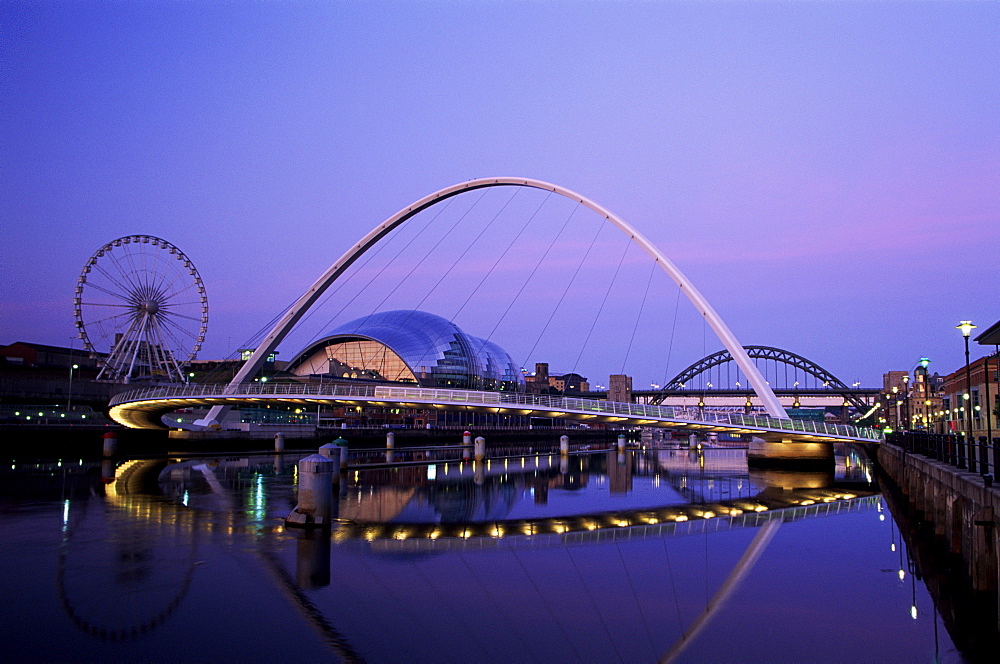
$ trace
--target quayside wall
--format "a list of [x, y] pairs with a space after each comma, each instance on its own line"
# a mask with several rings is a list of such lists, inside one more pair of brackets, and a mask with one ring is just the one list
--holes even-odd
[[883, 442], [879, 447], [877, 457], [881, 468], [907, 499], [910, 510], [923, 518], [950, 552], [961, 559], [965, 565], [974, 590], [997, 593], [1000, 583], [1000, 488], [987, 485], [988, 481], [978, 474], [962, 470], [918, 454], [909, 453], [894, 445]]

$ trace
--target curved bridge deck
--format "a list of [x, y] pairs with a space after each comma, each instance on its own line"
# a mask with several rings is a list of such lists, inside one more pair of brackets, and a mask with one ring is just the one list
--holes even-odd
[[236, 385], [158, 385], [128, 391], [115, 395], [110, 404], [110, 416], [121, 424], [133, 428], [164, 428], [159, 418], [164, 414], [181, 408], [250, 405], [262, 405], [270, 403], [329, 405], [337, 404], [394, 406], [436, 409], [458, 409], [516, 415], [532, 415], [589, 422], [612, 423], [628, 426], [646, 426], [705, 432], [748, 434], [763, 437], [779, 435], [801, 440], [836, 442], [882, 442], [879, 432], [873, 429], [805, 420], [779, 419], [758, 415], [700, 412], [696, 409], [659, 406], [544, 395], [531, 395], [519, 393], [390, 386], [293, 383], [265, 383], [255, 382]]

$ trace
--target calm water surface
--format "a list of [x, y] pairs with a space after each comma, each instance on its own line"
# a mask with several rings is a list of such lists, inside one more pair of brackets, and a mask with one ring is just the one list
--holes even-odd
[[[131, 461], [112, 465], [75, 460], [47, 463], [9, 462], [2, 473], [0, 557], [4, 570], [2, 639], [7, 653], [27, 661], [301, 661], [312, 659], [384, 662], [655, 662], [876, 662], [961, 661], [923, 583], [912, 574], [907, 550], [862, 457], [845, 451], [832, 473], [748, 472], [743, 450], [649, 449], [640, 451], [538, 456], [524, 452], [478, 466], [458, 460], [350, 472], [336, 488], [338, 525], [327, 535], [284, 528], [284, 519], [296, 504], [297, 455]], [[395, 461], [420, 457], [397, 452]]]

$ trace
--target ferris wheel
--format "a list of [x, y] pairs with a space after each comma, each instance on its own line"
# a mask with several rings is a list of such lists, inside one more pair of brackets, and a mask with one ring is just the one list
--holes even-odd
[[116, 239], [97, 250], [86, 263], [76, 285], [74, 301], [75, 325], [86, 349], [104, 361], [98, 379], [127, 382], [137, 379], [185, 382], [183, 367], [195, 358], [204, 340], [208, 322], [208, 306], [205, 287], [191, 260], [175, 246], [165, 240], [147, 235], [131, 235]]

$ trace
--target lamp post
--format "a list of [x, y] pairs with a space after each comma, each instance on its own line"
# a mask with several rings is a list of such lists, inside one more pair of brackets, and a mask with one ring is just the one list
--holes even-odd
[[[989, 366], [992, 356], [988, 353], [983, 359], [984, 385], [984, 399], [982, 403], [985, 405], [985, 424], [987, 447], [987, 451], [992, 438], [991, 415], [991, 409], [989, 386], [991, 376]], [[993, 462], [996, 463], [996, 458]]]
[[898, 386], [895, 385], [891, 387], [891, 394], [890, 401], [892, 409], [890, 415], [890, 425], [895, 430], [899, 430], [902, 428], [899, 424], [900, 417], [898, 399], [898, 394], [899, 390]]
[[73, 391], [73, 383], [74, 371], [79, 368], [79, 364], [72, 364], [70, 368], [69, 375], [69, 384], [67, 404], [67, 413], [71, 412], [72, 397]]
[[904, 430], [910, 430], [911, 426], [910, 418], [909, 399], [909, 374], [903, 376], [903, 396], [904, 406], [903, 408]]
[[969, 339], [972, 330], [977, 327], [970, 321], [961, 321], [956, 328], [960, 330], [964, 339], [965, 353], [966, 376], [967, 380], [966, 393], [964, 397], [967, 425], [967, 434], [969, 454], [969, 466], [971, 471], [975, 471], [975, 463], [973, 437], [972, 401], [971, 392], [971, 379]]

